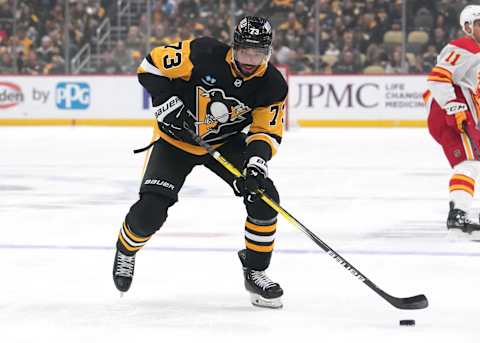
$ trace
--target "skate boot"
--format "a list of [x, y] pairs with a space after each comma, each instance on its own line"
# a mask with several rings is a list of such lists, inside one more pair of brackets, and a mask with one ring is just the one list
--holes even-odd
[[467, 216], [466, 212], [460, 209], [456, 209], [454, 206], [454, 202], [450, 201], [450, 209], [447, 220], [447, 228], [450, 230], [454, 229], [463, 231], [462, 232], [471, 234], [474, 231], [480, 231], [480, 224], [473, 223]]
[[254, 270], [245, 266], [246, 258], [246, 248], [237, 252], [243, 267], [245, 289], [250, 293], [251, 303], [255, 306], [273, 308], [282, 308], [283, 306], [281, 299], [283, 291], [279, 284], [271, 281], [264, 271]]
[[122, 296], [124, 291], [125, 292], [129, 290], [132, 282], [134, 272], [135, 260], [135, 255], [127, 256], [117, 249], [115, 256], [113, 268], [113, 279], [116, 287], [121, 293]]

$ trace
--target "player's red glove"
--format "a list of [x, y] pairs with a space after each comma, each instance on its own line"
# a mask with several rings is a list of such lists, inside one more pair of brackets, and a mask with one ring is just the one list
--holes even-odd
[[454, 100], [447, 103], [443, 108], [447, 114], [446, 121], [447, 125], [453, 128], [460, 133], [464, 133], [464, 128], [462, 127], [466, 124], [468, 117], [468, 107], [465, 103], [458, 101]]

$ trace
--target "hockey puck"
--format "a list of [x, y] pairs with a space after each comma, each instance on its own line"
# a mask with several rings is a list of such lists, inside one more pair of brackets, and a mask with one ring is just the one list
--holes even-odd
[[400, 322], [399, 322], [401, 326], [415, 326], [415, 320], [409, 319], [403, 319], [405, 320], [400, 320]]

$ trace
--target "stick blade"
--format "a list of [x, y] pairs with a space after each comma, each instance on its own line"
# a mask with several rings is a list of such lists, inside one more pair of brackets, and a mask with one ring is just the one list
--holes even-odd
[[425, 295], [421, 294], [422, 295], [417, 295], [412, 297], [404, 298], [398, 298], [392, 297], [390, 303], [397, 308], [401, 309], [410, 310], [422, 309], [427, 308], [429, 304], [427, 299]]

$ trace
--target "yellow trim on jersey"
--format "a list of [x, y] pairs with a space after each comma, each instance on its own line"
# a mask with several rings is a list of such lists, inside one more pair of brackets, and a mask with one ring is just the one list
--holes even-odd
[[448, 83], [452, 83], [452, 80], [450, 79], [437, 76], [430, 76], [426, 79], [429, 81], [439, 82]]
[[274, 244], [267, 246], [262, 246], [251, 243], [246, 240], [245, 239], [245, 244], [248, 249], [258, 252], [272, 252], [273, 250]]
[[273, 134], [277, 136], [282, 137], [283, 131], [283, 124], [285, 112], [285, 98], [284, 100], [271, 104], [265, 107], [259, 107], [255, 108], [252, 112], [252, 122], [250, 132], [255, 133], [259, 133], [261, 132]]
[[191, 40], [185, 40], [174, 44], [157, 47], [150, 52], [150, 56], [154, 64], [153, 66], [145, 59], [142, 63], [137, 72], [150, 72], [149, 69], [150, 66], [157, 69], [160, 75], [171, 78], [172, 79], [181, 78], [187, 81], [190, 79], [193, 68], [193, 65], [190, 59], [190, 46]]
[[428, 90], [424, 92], [422, 96], [425, 104], [428, 104], [428, 102], [431, 96], [431, 92], [432, 91]]
[[[191, 154], [199, 156], [206, 155], [208, 152], [205, 148], [187, 143], [173, 138], [156, 128], [159, 137], [166, 141], [170, 144], [182, 150]], [[212, 144], [212, 146], [216, 149], [221, 146], [223, 145], [223, 143], [221, 144]]]
[[[156, 123], [156, 119], [122, 119], [118, 118], [106, 119], [79, 119], [71, 118], [67, 119], [57, 118], [31, 119], [33, 118], [0, 118], [0, 126], [116, 126], [114, 127], [139, 126], [146, 127]], [[360, 120], [314, 119], [298, 119], [292, 121], [292, 126], [307, 127], [419, 127], [426, 128], [427, 124], [426, 120], [406, 120], [398, 119], [376, 120]], [[320, 113], [316, 116], [321, 117]]]
[[254, 141], [258, 141], [258, 140], [266, 142], [270, 147], [272, 151], [272, 156], [274, 156], [277, 152], [279, 144], [278, 143], [274, 138], [266, 134], [262, 133], [258, 133], [250, 136], [246, 138], [246, 143], [249, 144]]
[[477, 119], [480, 115], [480, 108], [479, 99], [470, 89], [470, 94], [474, 104], [475, 108], [475, 112]]
[[436, 66], [432, 68], [432, 72], [434, 72], [446, 77], [447, 78], [452, 79], [452, 73], [448, 70], [444, 68], [437, 66]]
[[466, 134], [462, 133], [461, 136], [461, 137], [464, 147], [465, 153], [466, 151], [467, 160], [475, 160], [472, 147], [471, 147], [469, 138], [468, 137]]
[[238, 69], [235, 63], [233, 55], [233, 48], [230, 48], [227, 53], [226, 56], [225, 61], [229, 64], [231, 72], [234, 77], [240, 77], [245, 81], [249, 80], [255, 77], [259, 77], [263, 76], [266, 71], [268, 66], [268, 62], [263, 62], [253, 74], [247, 77], [243, 76], [243, 75]]
[[464, 185], [453, 185], [449, 187], [449, 191], [451, 192], [456, 191], [464, 191], [468, 193], [472, 196], [474, 196], [474, 191], [470, 188]]
[[285, 100], [271, 104], [268, 106], [255, 108], [252, 112], [252, 123], [249, 132], [254, 134], [247, 139], [247, 144], [255, 140], [262, 140], [269, 144], [272, 150], [272, 156], [275, 155], [278, 149], [278, 142], [268, 134], [279, 136], [277, 137], [282, 137], [283, 133], [283, 124], [285, 108]]
[[245, 222], [245, 227], [253, 231], [267, 233], [273, 233], [276, 229], [276, 223], [268, 226], [260, 226], [252, 223], [248, 221]]

